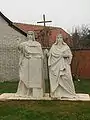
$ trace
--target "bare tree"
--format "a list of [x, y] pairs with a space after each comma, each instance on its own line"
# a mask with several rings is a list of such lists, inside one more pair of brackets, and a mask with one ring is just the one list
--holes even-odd
[[89, 25], [82, 25], [82, 26], [77, 28], [77, 32], [79, 36], [79, 44], [81, 48], [82, 46], [82, 50], [84, 48], [88, 48], [89, 47], [90, 49], [90, 30]]

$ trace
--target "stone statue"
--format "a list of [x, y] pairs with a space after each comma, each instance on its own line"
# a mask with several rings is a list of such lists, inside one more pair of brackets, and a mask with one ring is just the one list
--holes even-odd
[[47, 61], [49, 68], [50, 88], [50, 94], [46, 93], [43, 95], [43, 73], [42, 75], [43, 69], [43, 62], [42, 64], [43, 58], [43, 54], [40, 43], [39, 44], [36, 40], [35, 42], [35, 37], [34, 32], [30, 31], [28, 31], [27, 36], [28, 41], [21, 43], [20, 44], [21, 40], [19, 38], [18, 40], [18, 44], [20, 43], [19, 47], [20, 55], [19, 67], [20, 79], [18, 87], [17, 93], [4, 93], [0, 95], [0, 100], [32, 100], [52, 100], [53, 98], [62, 100], [79, 101], [77, 100], [86, 101], [90, 101], [90, 97], [89, 94], [75, 93], [75, 90], [72, 78], [70, 67], [72, 56], [70, 49], [67, 44], [63, 41], [63, 38], [61, 34], [57, 35], [56, 40], [56, 41], [52, 46], [49, 53], [47, 49], [44, 52], [44, 54], [47, 54], [49, 58], [48, 59], [48, 63]]
[[24, 42], [19, 45], [20, 57], [19, 65], [20, 67], [19, 66], [20, 81], [18, 87], [17, 94], [21, 96], [32, 97], [36, 98], [39, 97], [43, 97], [43, 80], [42, 82], [43, 78], [42, 72], [43, 66], [42, 67], [43, 63], [43, 54], [41, 46], [39, 42], [35, 41], [35, 36], [33, 31], [28, 31], [27, 36], [27, 40], [29, 41]]
[[63, 38], [61, 34], [59, 34], [58, 36], [57, 34], [56, 41], [52, 46], [49, 52], [49, 57], [48, 61], [49, 71], [50, 83], [51, 97], [57, 98], [70, 97], [75, 97], [76, 95], [74, 85], [72, 79], [71, 71], [70, 66], [72, 58], [72, 54], [70, 49], [68, 45], [63, 41]]

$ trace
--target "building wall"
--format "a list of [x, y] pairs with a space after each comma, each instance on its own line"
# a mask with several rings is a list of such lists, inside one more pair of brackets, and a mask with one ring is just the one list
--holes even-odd
[[72, 51], [73, 53], [72, 66], [72, 72], [73, 74], [77, 74], [80, 78], [83, 78], [90, 79], [90, 50], [78, 50], [76, 51]]
[[18, 62], [19, 64], [19, 58], [18, 47], [19, 41], [16, 39], [21, 38], [21, 43], [23, 40], [24, 42], [26, 38], [25, 37], [25, 36], [18, 32], [16, 30], [9, 26], [7, 22], [6, 23], [4, 19], [0, 17], [0, 81], [5, 81], [18, 80], [19, 78], [19, 67]]

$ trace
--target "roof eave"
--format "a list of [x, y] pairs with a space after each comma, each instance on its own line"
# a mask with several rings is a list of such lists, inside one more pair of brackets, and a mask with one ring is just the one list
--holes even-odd
[[9, 26], [16, 30], [25, 36], [27, 36], [26, 32], [25, 32], [17, 27], [18, 26], [15, 26], [13, 22], [10, 20], [0, 11], [0, 16], [7, 22]]

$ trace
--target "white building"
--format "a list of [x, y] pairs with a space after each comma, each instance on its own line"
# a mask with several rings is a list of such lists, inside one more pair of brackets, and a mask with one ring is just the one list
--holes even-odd
[[19, 56], [18, 49], [17, 45], [18, 47], [18, 42], [17, 38], [21, 38], [21, 41], [24, 41], [26, 37], [26, 36], [25, 32], [24, 32], [14, 25], [13, 22], [12, 22], [5, 16], [0, 12], [0, 81], [7, 81], [18, 80], [19, 78], [19, 68], [18, 70], [19, 64], [18, 66], [19, 60]]

